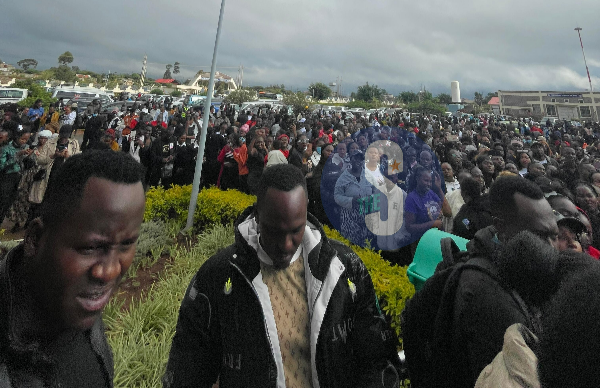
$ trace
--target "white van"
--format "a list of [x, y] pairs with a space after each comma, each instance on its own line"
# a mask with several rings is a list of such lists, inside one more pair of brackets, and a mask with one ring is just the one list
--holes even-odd
[[0, 88], [0, 104], [11, 103], [16, 103], [25, 99], [28, 97], [28, 89], [12, 88]]
[[70, 86], [64, 87], [56, 87], [53, 92], [52, 97], [55, 98], [62, 98], [66, 101], [75, 98], [97, 98], [101, 100], [103, 104], [108, 103], [113, 101], [110, 95], [105, 91], [99, 89], [87, 87], [78, 87]]

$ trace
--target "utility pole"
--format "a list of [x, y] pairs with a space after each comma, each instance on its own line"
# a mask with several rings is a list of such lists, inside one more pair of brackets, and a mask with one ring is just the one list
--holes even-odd
[[589, 70], [586, 59], [583, 45], [580, 31], [583, 29], [580, 27], [576, 27], [574, 30], [578, 32], [578, 34], [582, 51], [584, 61], [584, 65], [585, 65], [589, 83], [590, 87], [590, 95], [592, 103], [592, 119], [597, 122], [597, 116], [596, 107], [594, 103], [594, 100], [593, 89], [590, 75]]
[[144, 57], [142, 69], [142, 71], [140, 75], [140, 80], [141, 84], [140, 88], [143, 88], [145, 82], [145, 78], [147, 69], [147, 56], [145, 53]]

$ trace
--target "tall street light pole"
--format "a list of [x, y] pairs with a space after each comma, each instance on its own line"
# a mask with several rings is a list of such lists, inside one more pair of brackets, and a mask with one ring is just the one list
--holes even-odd
[[193, 226], [193, 219], [197, 203], [197, 199], [199, 191], [199, 187], [201, 178], [202, 166], [205, 150], [205, 146], [212, 98], [214, 90], [214, 82], [219, 41], [225, 6], [225, 0], [221, 0], [221, 5], [217, 29], [210, 76], [204, 110], [203, 123], [200, 135], [200, 139], [192, 190], [188, 211], [186, 226], [182, 231], [183, 232], [191, 230]]
[[593, 119], [596, 119], [597, 115], [596, 108], [594, 102], [593, 89], [590, 75], [589, 70], [586, 59], [583, 45], [580, 31], [583, 29], [580, 27], [576, 27], [574, 30], [578, 32], [578, 34], [582, 51], [584, 62], [586, 69], [587, 74], [590, 87], [590, 94], [592, 102], [592, 113]]

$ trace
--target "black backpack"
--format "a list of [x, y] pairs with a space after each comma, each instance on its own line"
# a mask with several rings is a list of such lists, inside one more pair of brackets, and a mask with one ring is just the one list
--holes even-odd
[[[455, 296], [462, 271], [466, 269], [477, 270], [485, 273], [499, 283], [503, 284], [490, 262], [482, 258], [471, 258], [467, 252], [461, 252], [452, 238], [445, 238], [440, 241], [442, 252], [442, 260], [436, 268], [434, 275], [427, 279], [423, 287], [407, 303], [401, 317], [404, 350], [412, 388], [429, 387], [442, 387], [447, 388], [472, 386], [470, 372], [466, 363], [467, 353], [455, 353], [465, 346], [453, 346], [453, 330], [452, 326], [454, 311]], [[531, 317], [525, 304], [515, 291], [510, 292], [527, 317]]]

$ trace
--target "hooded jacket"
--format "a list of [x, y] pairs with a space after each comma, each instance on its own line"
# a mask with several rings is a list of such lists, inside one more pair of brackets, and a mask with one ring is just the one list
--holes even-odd
[[[252, 388], [285, 387], [285, 376], [278, 335], [267, 286], [263, 283], [257, 251], [258, 241], [257, 226], [250, 206], [236, 222], [235, 243], [209, 259], [199, 270], [189, 286], [181, 305], [177, 327], [163, 383], [165, 387], [211, 387], [218, 379], [220, 388], [239, 387]], [[310, 344], [313, 387], [397, 387], [399, 382], [399, 361], [396, 351], [397, 339], [387, 323], [379, 307], [371, 279], [362, 261], [350, 248], [326, 237], [316, 218], [309, 214], [302, 245], [308, 253], [298, 258], [305, 260], [305, 278], [310, 320]]]

